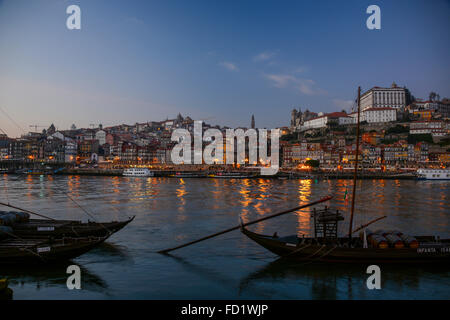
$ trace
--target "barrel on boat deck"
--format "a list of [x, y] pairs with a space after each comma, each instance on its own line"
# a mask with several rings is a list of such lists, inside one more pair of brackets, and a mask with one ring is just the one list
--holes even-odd
[[386, 234], [385, 237], [390, 245], [394, 247], [395, 248], [399, 249], [404, 248], [404, 244], [401, 238], [398, 236], [394, 234]]
[[0, 225], [10, 226], [10, 225], [14, 224], [17, 220], [17, 216], [13, 213], [9, 212], [2, 212], [2, 214], [0, 216]]
[[15, 213], [17, 218], [17, 222], [28, 222], [30, 218], [30, 215], [28, 213], [24, 212], [13, 212]]
[[0, 226], [0, 240], [2, 240], [11, 237], [12, 232], [13, 234], [13, 229], [11, 227], [5, 226]]
[[405, 244], [407, 246], [414, 249], [419, 247], [419, 243], [416, 238], [415, 238], [411, 236], [402, 234], [400, 237]]
[[368, 238], [369, 242], [371, 243], [372, 247], [383, 249], [388, 248], [389, 246], [387, 240], [382, 236], [378, 234], [371, 234]]
[[11, 226], [15, 223], [28, 222], [30, 217], [31, 216], [27, 213], [23, 212], [10, 211], [8, 212], [0, 212], [0, 225], [6, 225]]

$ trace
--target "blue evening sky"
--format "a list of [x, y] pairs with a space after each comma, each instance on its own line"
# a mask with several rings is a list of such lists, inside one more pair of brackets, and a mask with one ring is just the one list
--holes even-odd
[[[48, 126], [53, 122], [59, 129], [66, 129], [74, 122], [79, 128], [101, 123], [105, 126], [116, 124], [141, 122], [175, 117], [179, 112], [197, 119], [207, 119], [208, 123], [232, 126], [249, 126], [251, 115], [255, 115], [257, 126], [271, 128], [288, 125], [292, 107], [328, 112], [347, 108], [355, 98], [358, 84], [365, 90], [375, 86], [390, 86], [393, 81], [409, 88], [416, 97], [426, 98], [431, 90], [443, 97], [450, 97], [449, 57], [450, 47], [450, 1], [260, 1], [252, 0], [230, 1], [169, 0], [152, 1], [0, 0], [0, 106], [27, 132], [31, 124]], [[66, 25], [66, 7], [75, 3], [81, 7], [81, 30], [67, 30]], [[381, 30], [367, 30], [366, 25], [366, 9], [371, 3], [381, 7]], [[0, 111], [0, 127], [12, 137], [23, 132]]]

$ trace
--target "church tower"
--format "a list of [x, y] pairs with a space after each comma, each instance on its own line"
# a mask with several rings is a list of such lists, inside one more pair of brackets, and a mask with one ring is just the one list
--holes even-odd
[[297, 114], [297, 110], [295, 109], [293, 109], [291, 113], [291, 128], [294, 128], [296, 125]]
[[255, 129], [255, 120], [254, 115], [252, 115], [251, 122], [251, 128], [254, 129]]

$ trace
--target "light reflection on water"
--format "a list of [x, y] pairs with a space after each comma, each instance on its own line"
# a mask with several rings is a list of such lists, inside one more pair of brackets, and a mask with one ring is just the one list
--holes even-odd
[[[368, 291], [365, 286], [365, 266], [296, 265], [274, 262], [275, 256], [246, 238], [237, 231], [176, 251], [172, 257], [158, 255], [155, 251], [180, 244], [238, 224], [239, 216], [247, 222], [284, 209], [298, 206], [330, 194], [334, 196], [331, 206], [344, 212], [346, 218], [351, 204], [352, 180], [340, 180], [203, 179], [57, 176], [53, 177], [28, 176], [24, 177], [3, 175], [0, 181], [3, 193], [2, 200], [8, 198], [11, 203], [57, 218], [87, 220], [79, 208], [64, 195], [65, 191], [101, 221], [120, 220], [136, 214], [136, 219], [131, 224], [108, 240], [106, 244], [75, 260], [83, 269], [83, 291], [68, 291], [65, 286], [65, 265], [48, 267], [0, 269], [0, 276], [10, 277], [16, 298], [50, 299], [55, 298], [157, 298], [178, 299], [214, 298], [299, 299], [450, 298], [450, 274], [448, 268], [438, 269], [382, 266], [382, 291]], [[376, 223], [376, 228], [397, 229], [418, 235], [433, 234], [450, 238], [450, 206], [448, 198], [450, 183], [442, 181], [382, 180], [359, 180], [357, 186], [355, 226], [385, 214], [389, 217]], [[264, 234], [312, 234], [311, 208], [253, 225], [251, 229]], [[349, 229], [344, 220], [340, 227], [341, 234]]]

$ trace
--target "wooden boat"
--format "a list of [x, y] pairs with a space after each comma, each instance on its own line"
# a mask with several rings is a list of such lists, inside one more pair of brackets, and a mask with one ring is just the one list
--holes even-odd
[[84, 254], [104, 241], [108, 237], [82, 237], [78, 238], [64, 238], [57, 240], [31, 239], [23, 239], [11, 238], [0, 241], [0, 265], [27, 264], [48, 263], [72, 259]]
[[[299, 239], [296, 235], [280, 238], [276, 235], [270, 236], [257, 234], [247, 230], [241, 222], [241, 231], [248, 237], [260, 245], [281, 257], [311, 262], [313, 261], [338, 262], [383, 263], [450, 263], [450, 239], [441, 240], [437, 237], [429, 236], [420, 236], [414, 237], [406, 236], [406, 240], [402, 240], [393, 232], [386, 232], [380, 235], [376, 233], [371, 234], [372, 238], [368, 237], [365, 231], [357, 238], [351, 236], [358, 230], [353, 230], [353, 221], [356, 191], [356, 181], [358, 169], [358, 155], [355, 160], [353, 183], [353, 191], [349, 227], [349, 231], [346, 237], [338, 237], [338, 221], [345, 219], [339, 212], [333, 213], [326, 208], [322, 211], [314, 211], [312, 218], [314, 218], [314, 237]], [[360, 97], [360, 88], [358, 88], [358, 105], [356, 141], [356, 154], [359, 154]], [[376, 219], [358, 229], [365, 229], [368, 225], [386, 217]], [[414, 245], [409, 240], [414, 239]]]
[[323, 239], [307, 238], [298, 238], [296, 235], [284, 237], [261, 235], [250, 231], [243, 227], [241, 229], [242, 233], [260, 245], [279, 256], [295, 260], [306, 261], [329, 262], [364, 263], [434, 263], [441, 262], [450, 263], [450, 239], [437, 240], [434, 236], [419, 236], [415, 237], [419, 242], [419, 248], [386, 248], [382, 249], [372, 247], [364, 248], [362, 241], [358, 238], [353, 237], [350, 243], [349, 237], [340, 238], [324, 243]]
[[41, 239], [50, 238], [59, 239], [65, 237], [87, 237], [91, 236], [98, 237], [108, 237], [117, 232], [133, 221], [135, 217], [134, 216], [128, 220], [119, 222], [115, 221], [106, 223], [92, 222], [84, 223], [80, 221], [62, 220], [30, 219], [29, 221], [16, 223], [11, 226], [16, 236], [25, 239]]

